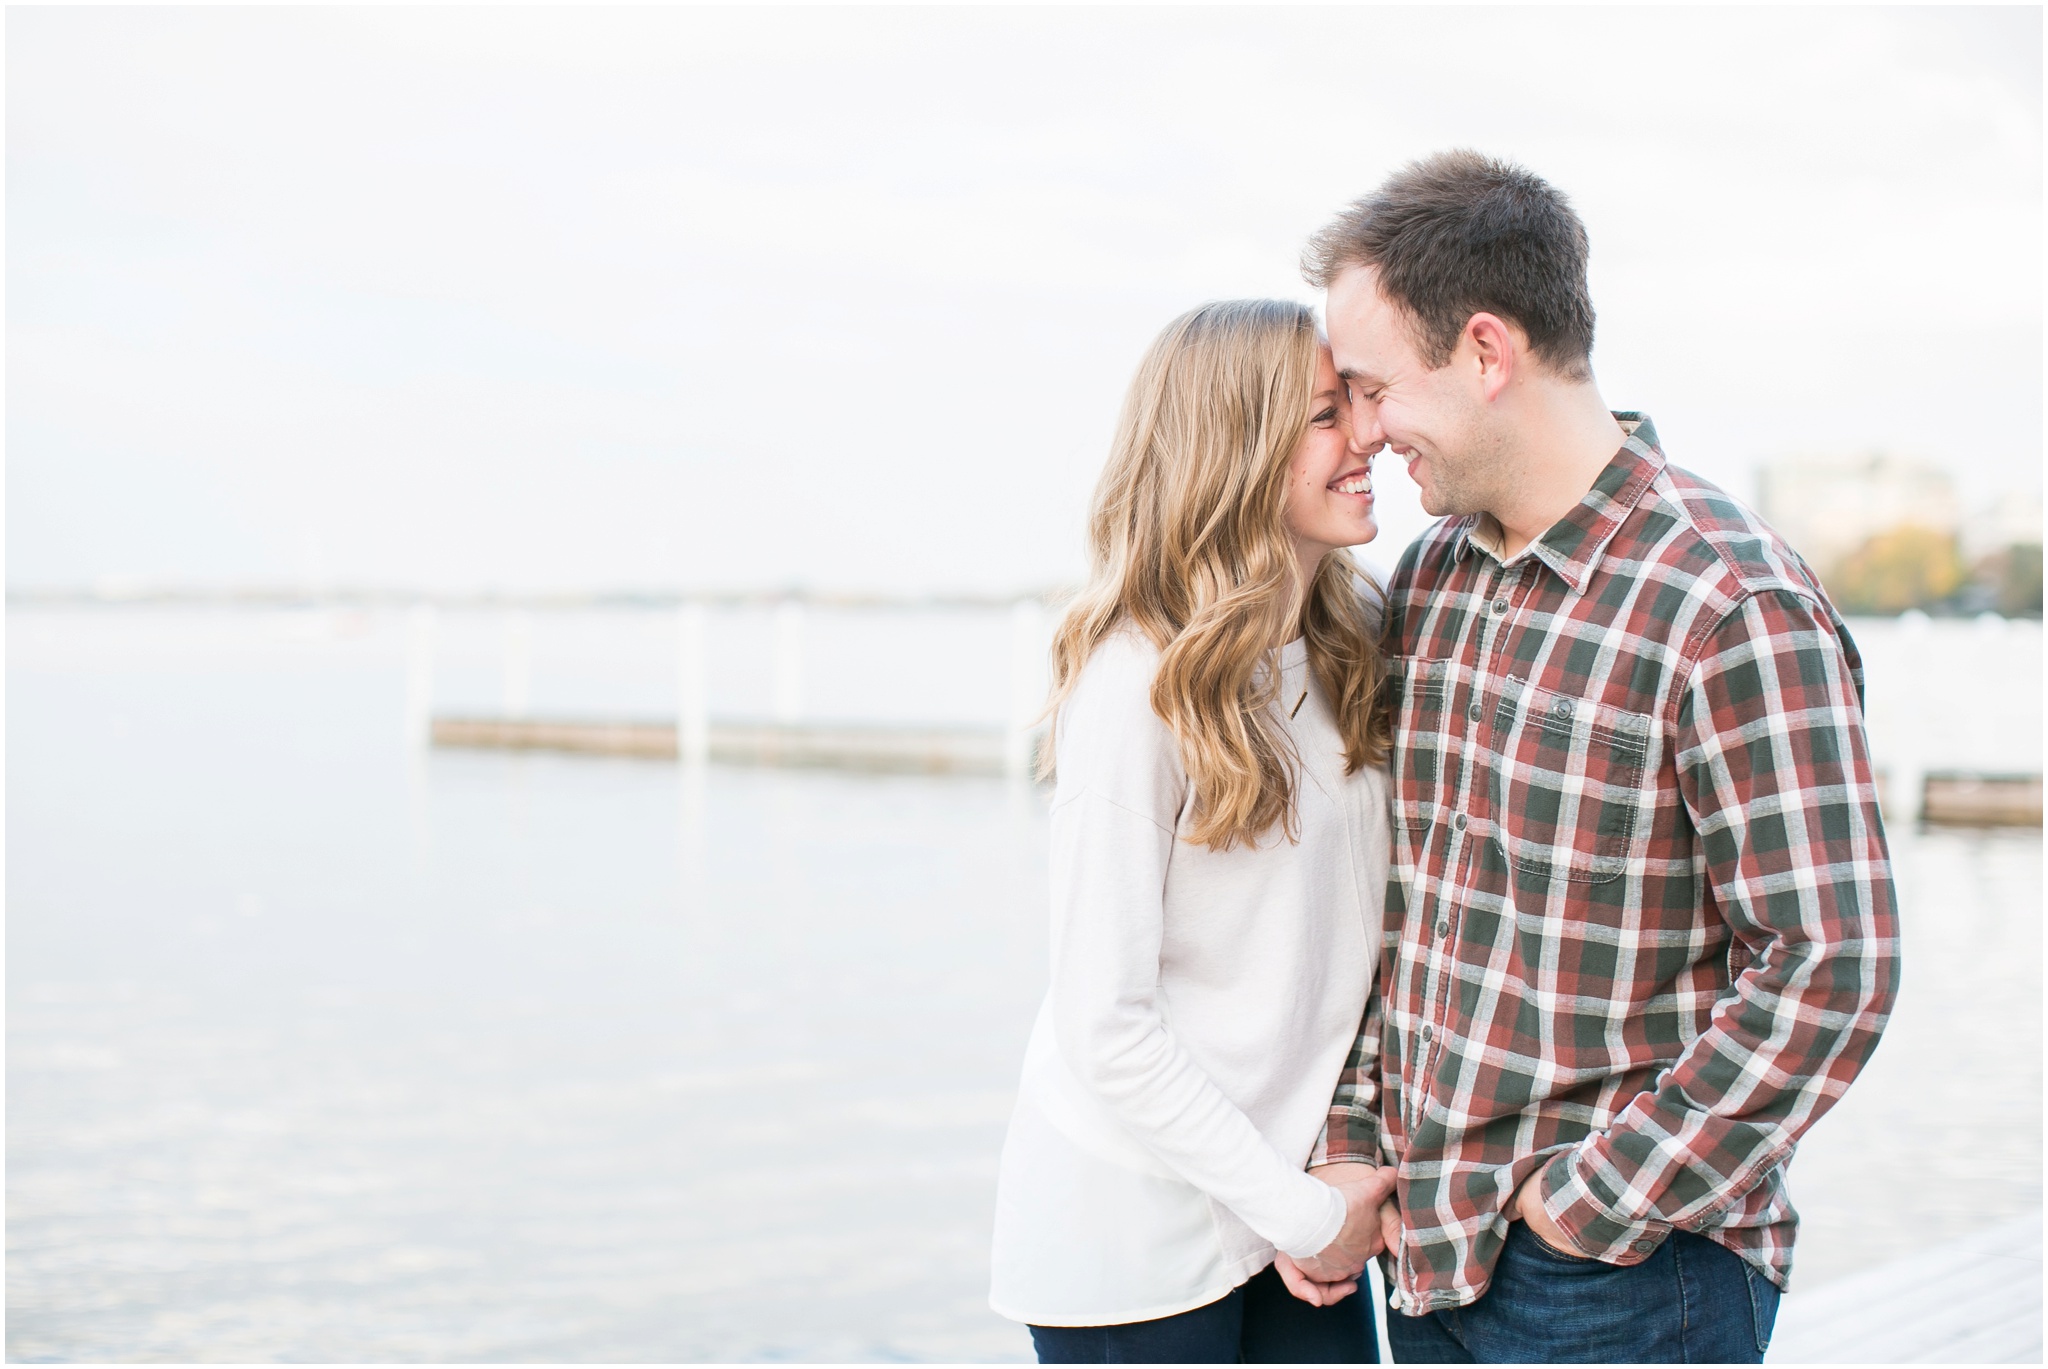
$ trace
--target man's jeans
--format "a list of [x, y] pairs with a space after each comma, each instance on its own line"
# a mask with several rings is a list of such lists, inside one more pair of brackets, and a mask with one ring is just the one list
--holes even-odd
[[1389, 1314], [1389, 1340], [1396, 1363], [1761, 1363], [1775, 1319], [1780, 1293], [1769, 1280], [1739, 1257], [1704, 1237], [1674, 1230], [1643, 1263], [1625, 1268], [1556, 1251], [1518, 1221], [1512, 1223], [1489, 1288], [1474, 1304], [1413, 1317]]

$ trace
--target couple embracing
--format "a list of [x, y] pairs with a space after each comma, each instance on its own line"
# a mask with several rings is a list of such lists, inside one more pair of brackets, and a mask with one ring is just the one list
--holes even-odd
[[[1667, 461], [1647, 415], [1609, 411], [1593, 384], [1585, 229], [1560, 193], [1521, 168], [1462, 151], [1411, 164], [1317, 235], [1304, 257], [1309, 281], [1326, 290], [1326, 340], [1306, 307], [1271, 300], [1209, 304], [1177, 319], [1154, 341], [1131, 386], [1091, 513], [1092, 580], [1061, 621], [1053, 650], [1052, 969], [1000, 1168], [991, 1303], [1029, 1327], [1041, 1362], [1370, 1362], [1379, 1358], [1364, 1265], [1379, 1258], [1394, 1358], [1408, 1362], [1759, 1362], [1767, 1345], [1797, 1230], [1785, 1175], [1797, 1138], [1841, 1095], [1876, 1045], [1898, 979], [1895, 903], [1862, 723], [1860, 658], [1809, 568], [1744, 506]], [[1399, 456], [1438, 522], [1407, 549], [1382, 594], [1342, 551], [1374, 539], [1373, 465]]]

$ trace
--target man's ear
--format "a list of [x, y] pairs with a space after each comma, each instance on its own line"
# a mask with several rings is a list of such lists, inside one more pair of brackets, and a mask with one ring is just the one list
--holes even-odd
[[1482, 311], [1471, 316], [1465, 327], [1464, 340], [1469, 348], [1472, 361], [1478, 368], [1482, 397], [1489, 403], [1496, 400], [1509, 383], [1521, 358], [1522, 340], [1517, 330], [1498, 316]]

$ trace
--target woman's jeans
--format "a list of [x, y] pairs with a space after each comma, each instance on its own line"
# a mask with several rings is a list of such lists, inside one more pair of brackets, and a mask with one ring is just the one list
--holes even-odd
[[1675, 1231], [1640, 1265], [1620, 1267], [1553, 1249], [1519, 1221], [1512, 1223], [1489, 1288], [1474, 1304], [1413, 1317], [1390, 1313], [1388, 1332], [1394, 1359], [1401, 1363], [1762, 1363], [1781, 1297], [1773, 1283], [1742, 1259], [1706, 1237]]
[[1361, 1291], [1330, 1307], [1313, 1307], [1288, 1293], [1276, 1270], [1270, 1266], [1220, 1300], [1180, 1314], [1142, 1322], [1098, 1327], [1030, 1327], [1040, 1363], [1378, 1363], [1377, 1343], [1368, 1281], [1361, 1279]]

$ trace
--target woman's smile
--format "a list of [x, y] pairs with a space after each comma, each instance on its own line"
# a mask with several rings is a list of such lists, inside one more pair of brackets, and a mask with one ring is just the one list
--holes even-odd
[[1373, 498], [1373, 486], [1371, 466], [1370, 462], [1345, 472], [1329, 483], [1327, 488], [1336, 494], [1360, 496], [1369, 504]]

